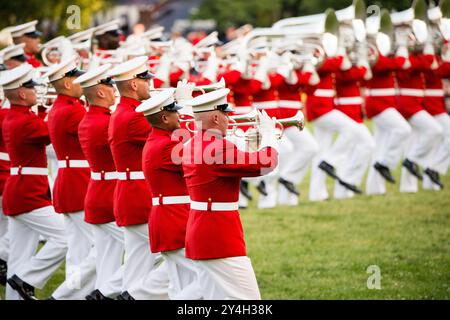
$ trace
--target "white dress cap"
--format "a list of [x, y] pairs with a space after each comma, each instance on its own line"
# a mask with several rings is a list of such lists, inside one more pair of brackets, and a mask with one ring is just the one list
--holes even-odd
[[111, 64], [105, 64], [98, 67], [89, 70], [74, 81], [75, 84], [80, 84], [81, 88], [86, 88], [94, 86], [103, 83], [101, 82], [105, 82], [108, 84], [114, 84], [114, 83], [110, 78], [108, 74], [108, 70], [111, 68]]
[[86, 30], [78, 32], [67, 37], [72, 43], [77, 44], [85, 41], [90, 39], [95, 29], [96, 28], [91, 28]]
[[135, 110], [137, 112], [143, 112], [145, 116], [157, 113], [164, 110], [169, 111], [178, 111], [183, 107], [176, 104], [174, 98], [175, 88], [169, 88], [164, 90], [152, 92], [152, 97], [148, 99], [143, 101]]
[[218, 110], [226, 112], [232, 112], [234, 111], [227, 102], [227, 96], [231, 90], [227, 88], [223, 88], [203, 94], [185, 102], [186, 105], [192, 106], [193, 112], [196, 113], [202, 112], [213, 111]]
[[38, 19], [30, 22], [23, 24], [11, 27], [8, 28], [9, 31], [12, 37], [15, 38], [25, 35], [32, 37], [38, 37], [42, 36], [40, 32], [36, 30], [36, 24], [38, 23]]
[[8, 70], [2, 72], [0, 78], [0, 85], [6, 90], [15, 89], [19, 88], [23, 86], [28, 88], [32, 88], [38, 84], [32, 80], [35, 73], [33, 67], [29, 64], [23, 64], [15, 68]]
[[41, 77], [48, 78], [50, 82], [53, 82], [61, 79], [67, 76], [77, 77], [85, 73], [77, 68], [77, 57], [75, 55], [65, 60], [64, 60], [58, 64], [52, 65], [48, 68], [47, 72]]
[[5, 48], [0, 51], [0, 55], [2, 55], [4, 61], [8, 60], [12, 58], [24, 62], [26, 61], [26, 57], [24, 51], [25, 43], [20, 43], [22, 44], [15, 45], [11, 45]]
[[149, 79], [154, 77], [148, 70], [147, 62], [149, 57], [144, 56], [140, 56], [127, 61], [120, 64], [110, 70], [109, 75], [113, 77], [117, 81], [123, 81], [130, 80], [136, 78]]
[[94, 34], [95, 36], [99, 36], [104, 34], [108, 32], [114, 31], [118, 31], [120, 27], [120, 19], [116, 19], [114, 20], [100, 25], [94, 28]]

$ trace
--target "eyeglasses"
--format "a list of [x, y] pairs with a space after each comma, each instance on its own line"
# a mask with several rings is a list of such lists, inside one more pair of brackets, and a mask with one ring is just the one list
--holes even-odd
[[99, 80], [98, 83], [98, 84], [102, 84], [105, 85], [110, 86], [112, 87], [115, 83], [115, 81], [111, 78], [113, 77], [107, 77], [109, 78]]

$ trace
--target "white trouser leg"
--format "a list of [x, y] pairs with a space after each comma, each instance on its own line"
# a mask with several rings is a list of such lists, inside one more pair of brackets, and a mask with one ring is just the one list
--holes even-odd
[[8, 246], [9, 248], [8, 242], [9, 244], [8, 235], [8, 220], [7, 216], [4, 215], [2, 207], [2, 198], [0, 195], [0, 259], [4, 261], [8, 261]]
[[[9, 243], [9, 252], [7, 276], [9, 278], [16, 274], [19, 269], [30, 260], [35, 253], [38, 247], [39, 238], [39, 234], [34, 230], [17, 218], [17, 216], [12, 216], [8, 217], [9, 221], [8, 230], [10, 240]], [[7, 284], [5, 295], [7, 300], [21, 300], [20, 295]]]
[[143, 282], [128, 290], [129, 294], [136, 300], [169, 300], [168, 289], [169, 291], [169, 272], [167, 263], [163, 257], [159, 258], [157, 257], [157, 262], [153, 267], [151, 272], [147, 273], [147, 275]]
[[[425, 168], [427, 167], [428, 163], [427, 164], [428, 157], [433, 148], [434, 142], [442, 139], [443, 131], [438, 122], [426, 111], [422, 110], [413, 115], [409, 120], [409, 122], [412, 127], [412, 136], [409, 142], [406, 152], [406, 158]], [[403, 167], [401, 173], [400, 192], [418, 192], [418, 179]]]
[[178, 250], [170, 251], [162, 253], [167, 263], [169, 279], [169, 287], [168, 292], [170, 300], [202, 300], [201, 289], [198, 276], [198, 270], [196, 264], [191, 260], [185, 257], [185, 251], [183, 248]]
[[[313, 158], [318, 152], [319, 148], [317, 143], [309, 130], [305, 128], [301, 131], [294, 127], [290, 127], [284, 131], [284, 135], [291, 143], [293, 147], [291, 152], [287, 153], [284, 157], [284, 161], [282, 163], [281, 161], [283, 157], [280, 154], [280, 177], [292, 182], [296, 185], [300, 184], [306, 173]], [[298, 205], [298, 197], [290, 192], [280, 184], [278, 195], [278, 204], [294, 205]]]
[[441, 114], [433, 117], [439, 124], [442, 130], [443, 134], [443, 139], [439, 141], [438, 146], [434, 153], [432, 155], [429, 166], [431, 169], [435, 170], [441, 174], [446, 174], [450, 163], [450, 116], [447, 114]]
[[323, 126], [316, 126], [314, 123], [314, 139], [318, 142], [319, 146], [319, 151], [315, 157], [313, 158], [309, 194], [309, 201], [322, 201], [328, 198], [328, 192], [326, 184], [326, 173], [317, 167], [322, 160], [322, 155], [331, 147], [333, 140], [333, 136], [334, 132], [330, 130]]
[[395, 108], [389, 108], [373, 118], [373, 121], [376, 134], [376, 152], [373, 163], [369, 170], [366, 187], [366, 192], [369, 194], [383, 194], [386, 192], [385, 179], [377, 172], [373, 166], [376, 161], [388, 167], [392, 170], [395, 169], [402, 155], [406, 142], [410, 137], [412, 131], [411, 127], [408, 123]]
[[276, 207], [277, 201], [277, 184], [278, 180], [279, 166], [277, 166], [272, 172], [264, 176], [262, 180], [266, 183], [265, 184], [267, 192], [267, 196], [260, 194], [259, 193], [258, 204], [258, 208], [261, 209], [265, 209], [272, 208]]
[[[375, 142], [368, 128], [362, 123], [358, 123], [357, 125], [359, 129], [358, 136], [358, 143], [351, 148], [352, 150], [351, 155], [338, 172], [338, 175], [346, 182], [358, 186], [360, 186], [365, 172], [367, 168], [369, 161], [375, 150]], [[354, 197], [354, 193], [338, 183], [335, 183], [334, 197], [338, 199]]]
[[[63, 261], [67, 252], [67, 244], [64, 226], [64, 220], [63, 216], [55, 213], [52, 205], [38, 209], [32, 211], [32, 212], [15, 216], [14, 219], [19, 220], [35, 233], [43, 235], [47, 240], [43, 247], [30, 259], [22, 265], [16, 273], [19, 278], [31, 285], [37, 288], [42, 289], [50, 277], [58, 268]], [[11, 235], [16, 237], [17, 235]], [[21, 236], [26, 237], [26, 235]]]
[[97, 256], [96, 261], [97, 280], [95, 286], [102, 294], [108, 297], [116, 296], [122, 292], [122, 284], [124, 268], [123, 265], [124, 241], [123, 230], [117, 226], [115, 222], [111, 222], [109, 223], [93, 225], [95, 244]]
[[260, 300], [261, 298], [257, 282], [249, 257], [241, 256], [243, 257], [236, 257], [219, 259], [203, 260], [195, 260], [198, 267], [203, 296], [205, 300]]
[[441, 141], [443, 134], [443, 130], [440, 125], [438, 121], [434, 118], [426, 111], [422, 110], [412, 116], [409, 121], [413, 129], [417, 134], [415, 143], [412, 143], [408, 148], [406, 152], [406, 156], [408, 159], [417, 163], [421, 166], [425, 168], [428, 164], [426, 161], [428, 155], [432, 149], [434, 141]]
[[[311, 178], [310, 193], [310, 201], [321, 201], [328, 198], [328, 192], [326, 188], [326, 175], [322, 170], [317, 167], [321, 161], [325, 161], [331, 164], [338, 170], [345, 162], [349, 157], [351, 146], [357, 144], [357, 138], [360, 131], [356, 122], [338, 110], [332, 110], [314, 121], [314, 135], [315, 139], [319, 144], [320, 151], [313, 161], [313, 166]], [[333, 136], [335, 132], [339, 134], [335, 142], [333, 144]]]
[[66, 279], [55, 291], [52, 295], [56, 300], [83, 300], [88, 294], [94, 290], [96, 277], [96, 267], [95, 262], [96, 254], [94, 244], [94, 238], [92, 230], [92, 226], [84, 221], [84, 211], [64, 215], [65, 225], [68, 243], [68, 251], [66, 257]]
[[123, 291], [126, 291], [130, 288], [142, 283], [147, 275], [152, 270], [155, 263], [156, 254], [151, 253], [148, 230], [148, 224], [141, 224], [139, 225], [127, 226], [123, 228], [124, 232], [125, 248], [124, 272], [123, 285]]

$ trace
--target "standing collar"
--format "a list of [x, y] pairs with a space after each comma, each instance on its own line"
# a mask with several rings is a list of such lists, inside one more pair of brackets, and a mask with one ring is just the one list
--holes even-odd
[[58, 94], [57, 99], [59, 102], [64, 103], [75, 104], [79, 104], [84, 105], [83, 101], [78, 98], [73, 97], [63, 94]]
[[171, 136], [172, 134], [172, 132], [168, 131], [158, 128], [152, 127], [152, 133], [151, 133], [152, 135], [167, 136]]
[[141, 104], [142, 103], [138, 100], [132, 98], [126, 97], [121, 97], [120, 99], [120, 103], [118, 104], [123, 105], [130, 106], [135, 109], [135, 108]]
[[111, 114], [111, 110], [108, 108], [103, 107], [94, 105], [89, 105], [89, 107], [88, 112], [95, 113], [101, 113], [110, 115]]

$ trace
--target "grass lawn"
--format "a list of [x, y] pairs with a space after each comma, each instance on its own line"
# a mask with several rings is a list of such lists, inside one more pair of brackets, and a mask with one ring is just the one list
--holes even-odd
[[[248, 249], [257, 277], [263, 299], [450, 299], [450, 174], [442, 178], [447, 188], [440, 192], [424, 191], [414, 194], [399, 194], [397, 186], [389, 186], [389, 193], [385, 196], [361, 196], [348, 200], [332, 200], [320, 203], [306, 202], [309, 178], [305, 180], [301, 187], [301, 204], [297, 207], [280, 207], [270, 210], [259, 210], [252, 208], [242, 211], [242, 216]], [[381, 273], [381, 290], [367, 289], [367, 268], [372, 265], [379, 266]], [[63, 279], [63, 270], [59, 269], [44, 289], [38, 292], [38, 298], [48, 297]], [[4, 298], [4, 289], [0, 288], [0, 297]]]

